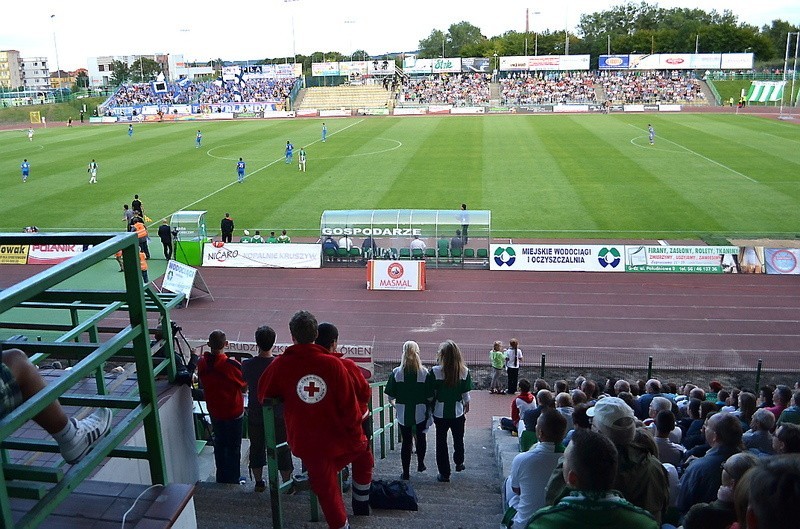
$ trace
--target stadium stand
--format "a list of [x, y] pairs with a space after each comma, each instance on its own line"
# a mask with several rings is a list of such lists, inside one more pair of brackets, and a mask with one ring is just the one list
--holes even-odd
[[332, 87], [312, 87], [304, 90], [296, 105], [297, 109], [309, 109], [328, 110], [346, 108], [387, 108], [390, 96], [386, 89], [379, 85], [343, 85]]
[[592, 74], [579, 72], [568, 72], [564, 73], [514, 74], [500, 80], [502, 103], [508, 105], [543, 104], [588, 103], [596, 101], [596, 95], [594, 85], [596, 77]]
[[460, 74], [452, 75], [446, 74], [412, 78], [407, 79], [400, 88], [397, 95], [398, 104], [448, 104], [456, 106], [471, 106], [487, 104], [490, 96], [489, 83], [490, 76], [484, 74], [476, 73], [474, 74]]
[[652, 71], [637, 73], [617, 73], [603, 72], [598, 75], [597, 81], [602, 87], [608, 100], [619, 103], [706, 103], [701, 81], [675, 71], [669, 73]]

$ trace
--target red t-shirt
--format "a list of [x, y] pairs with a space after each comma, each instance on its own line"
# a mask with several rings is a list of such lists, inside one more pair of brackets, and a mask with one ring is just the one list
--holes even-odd
[[223, 353], [214, 354], [206, 352], [198, 362], [197, 370], [198, 376], [203, 387], [209, 413], [213, 419], [222, 420], [233, 420], [243, 415], [244, 407], [243, 390], [247, 389], [247, 385], [242, 376], [241, 365], [237, 360], [228, 357]]

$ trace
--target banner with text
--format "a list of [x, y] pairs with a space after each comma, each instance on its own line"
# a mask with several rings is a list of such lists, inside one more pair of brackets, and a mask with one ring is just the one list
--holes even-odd
[[[370, 380], [374, 373], [373, 349], [372, 345], [345, 345], [339, 344], [336, 351], [356, 363], [366, 380]], [[257, 356], [259, 352], [257, 344], [253, 342], [237, 341], [229, 340], [224, 352], [229, 356], [242, 360], [252, 357]], [[194, 348], [200, 347], [201, 354], [209, 350], [206, 340], [189, 339], [189, 344]], [[272, 351], [273, 356], [278, 356], [284, 353], [284, 351], [293, 344], [275, 344]]]
[[26, 264], [30, 246], [28, 245], [0, 245], [0, 264]]
[[631, 272], [665, 272], [688, 273], [733, 273], [737, 271], [736, 263], [734, 257], [739, 254], [739, 248], [734, 246], [653, 246], [642, 245], [638, 246], [625, 246], [625, 270]]
[[367, 264], [367, 290], [425, 290], [425, 261], [405, 261], [401, 262], [389, 260], [370, 260]]
[[258, 267], [281, 268], [321, 268], [321, 244], [270, 244], [224, 243], [216, 242], [204, 244], [203, 257], [203, 266], [216, 267]]
[[174, 293], [180, 293], [184, 294], [187, 300], [190, 298], [197, 270], [192, 267], [170, 259], [167, 266], [162, 284], [162, 288]]
[[30, 264], [57, 264], [82, 253], [83, 249], [83, 245], [31, 245], [27, 263]]
[[610, 245], [569, 245], [547, 244], [511, 244], [507, 245], [493, 244], [489, 247], [491, 252], [490, 270], [552, 271], [618, 272], [626, 271], [622, 260], [624, 246]]

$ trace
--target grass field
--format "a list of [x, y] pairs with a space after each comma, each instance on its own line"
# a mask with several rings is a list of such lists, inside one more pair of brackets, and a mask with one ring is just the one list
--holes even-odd
[[[316, 235], [322, 210], [387, 208], [456, 209], [465, 201], [471, 209], [491, 209], [494, 236], [596, 238], [699, 238], [760, 237], [793, 238], [800, 233], [800, 126], [775, 120], [732, 114], [665, 114], [656, 115], [513, 115], [407, 118], [353, 118], [328, 120], [328, 142], [320, 143], [321, 119], [138, 124], [131, 139], [124, 124], [37, 129], [32, 143], [23, 130], [0, 132], [0, 165], [4, 181], [0, 201], [0, 230], [15, 232], [32, 223], [44, 230], [116, 230], [122, 226], [122, 206], [138, 192], [153, 222], [180, 209], [207, 209], [209, 229], [216, 234], [223, 213], [230, 211], [239, 229], [289, 230], [291, 236]], [[308, 173], [282, 162], [286, 139], [308, 150]], [[99, 163], [98, 184], [88, 185], [87, 166], [92, 157]], [[247, 181], [237, 185], [235, 163], [241, 156], [247, 163]], [[25, 157], [31, 162], [31, 177], [23, 185], [19, 167]], [[647, 122], [656, 127], [656, 146], [647, 145]], [[203, 131], [203, 146], [196, 150], [193, 138], [198, 127]]]

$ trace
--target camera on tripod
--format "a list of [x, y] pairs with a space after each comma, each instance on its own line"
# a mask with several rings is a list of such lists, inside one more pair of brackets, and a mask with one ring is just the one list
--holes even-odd
[[[174, 321], [170, 320], [170, 325], [174, 347], [174, 351], [176, 367], [176, 374], [173, 382], [179, 385], [185, 384], [191, 387], [193, 375], [196, 368], [199, 357], [192, 352], [192, 348], [182, 331], [182, 327]], [[163, 320], [159, 323], [159, 328], [155, 334], [157, 339], [163, 339]], [[188, 364], [183, 353], [182, 342], [187, 348], [190, 355]]]

